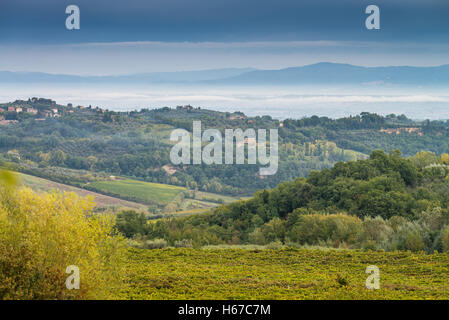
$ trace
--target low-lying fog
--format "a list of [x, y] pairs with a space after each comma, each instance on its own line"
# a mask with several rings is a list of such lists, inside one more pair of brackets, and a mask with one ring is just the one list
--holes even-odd
[[374, 112], [385, 115], [390, 113], [404, 114], [413, 119], [449, 119], [449, 91], [445, 88], [434, 89], [428, 88], [420, 88], [380, 87], [375, 84], [356, 87], [307, 87], [303, 86], [291, 87], [220, 87], [192, 85], [116, 85], [100, 85], [96, 84], [82, 85], [52, 84], [2, 84], [0, 88], [0, 102], [9, 102], [18, 99], [27, 99], [31, 97], [42, 97], [54, 99], [60, 104], [91, 105], [118, 111], [124, 111], [145, 108], [154, 108], [189, 104], [193, 106], [222, 111], [241, 111], [250, 116], [263, 115], [270, 115], [274, 118], [282, 119], [287, 118], [299, 118], [312, 115], [327, 116], [333, 118], [358, 114], [363, 111]]

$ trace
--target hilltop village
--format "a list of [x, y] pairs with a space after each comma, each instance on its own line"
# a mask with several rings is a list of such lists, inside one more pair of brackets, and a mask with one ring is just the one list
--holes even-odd
[[16, 123], [23, 119], [33, 118], [36, 120], [44, 120], [48, 118], [59, 118], [63, 115], [73, 113], [77, 110], [84, 110], [95, 111], [101, 113], [105, 113], [107, 110], [97, 107], [93, 108], [92, 106], [87, 107], [81, 106], [77, 106], [75, 107], [70, 103], [66, 105], [60, 105], [50, 99], [32, 97], [27, 100], [17, 100], [13, 102], [0, 104], [0, 125], [6, 125], [12, 123]]

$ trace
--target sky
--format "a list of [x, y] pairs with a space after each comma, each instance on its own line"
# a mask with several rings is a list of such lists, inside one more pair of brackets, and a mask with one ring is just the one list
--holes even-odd
[[[90, 75], [118, 75], [154, 72], [236, 68], [278, 69], [322, 62], [334, 62], [365, 66], [435, 66], [449, 64], [449, 0], [0, 0], [0, 71], [43, 72], [57, 74]], [[369, 111], [385, 114], [404, 113], [414, 118], [449, 119], [449, 97], [445, 88], [437, 92], [416, 88], [391, 93], [387, 88], [361, 89], [349, 88], [347, 93], [336, 87], [302, 88], [214, 88], [173, 86], [168, 88], [156, 87], [65, 86], [60, 84], [7, 85], [3, 83], [0, 87], [0, 101], [11, 101], [36, 96], [52, 98], [61, 103], [90, 104], [118, 110], [127, 110], [189, 104], [217, 110], [242, 111], [252, 115], [269, 114], [279, 118], [293, 116], [298, 118], [314, 114], [335, 117]], [[380, 10], [380, 30], [367, 30], [365, 9], [370, 5], [377, 5]], [[67, 30], [65, 23], [68, 16], [65, 12], [68, 5], [77, 5], [80, 10], [80, 30]]]
[[[41, 72], [92, 75], [121, 74], [162, 71], [196, 70], [235, 67], [250, 67], [262, 69], [276, 69], [325, 61], [368, 66], [391, 65], [436, 65], [449, 64], [449, 1], [444, 0], [259, 0], [85, 0], [0, 0], [0, 70], [15, 71], [37, 71]], [[78, 5], [81, 13], [81, 30], [67, 30], [65, 26], [65, 8], [72, 4]], [[375, 3], [380, 9], [380, 30], [366, 30], [365, 25], [365, 7]]]

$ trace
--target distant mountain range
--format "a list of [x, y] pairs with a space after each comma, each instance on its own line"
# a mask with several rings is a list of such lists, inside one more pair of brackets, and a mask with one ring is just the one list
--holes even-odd
[[410, 67], [406, 66], [392, 67], [363, 67], [346, 64], [324, 63], [319, 63], [300, 67], [295, 67], [278, 70], [262, 70], [250, 71], [227, 79], [215, 80], [217, 82], [224, 83], [247, 84], [385, 84], [408, 85], [418, 85], [449, 84], [449, 65], [445, 65], [436, 67]]
[[272, 85], [311, 84], [315, 85], [324, 84], [371, 85], [409, 85], [414, 86], [449, 85], [449, 65], [445, 65], [433, 67], [414, 67], [406, 66], [384, 67], [363, 67], [346, 64], [328, 63], [324, 62], [300, 67], [294, 67], [277, 70], [258, 70], [250, 68], [235, 68], [194, 71], [147, 73], [129, 75], [107, 76], [83, 76], [29, 72], [18, 72], [0, 71], [0, 83], [65, 83], [144, 84], [185, 83], [219, 85]]
[[58, 74], [52, 74], [37, 72], [20, 72], [0, 71], [0, 82], [10, 82], [15, 83], [19, 82], [30, 83], [38, 83], [42, 82], [53, 83], [125, 83], [195, 83], [205, 81], [210, 81], [229, 78], [256, 70], [252, 68], [229, 68], [225, 69], [216, 69], [196, 71], [164, 72], [146, 73], [126, 75], [108, 76], [85, 76]]

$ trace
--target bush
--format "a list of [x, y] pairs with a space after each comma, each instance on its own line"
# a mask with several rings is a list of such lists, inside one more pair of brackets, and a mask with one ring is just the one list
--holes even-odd
[[192, 240], [190, 239], [182, 239], [184, 240], [175, 241], [174, 246], [174, 247], [179, 248], [191, 248], [193, 247]]
[[[114, 233], [112, 216], [107, 215], [96, 215], [91, 212], [95, 204], [90, 199], [80, 199], [75, 193], [49, 193], [37, 194], [26, 188], [16, 189], [1, 185], [0, 190], [0, 299], [101, 299], [114, 298], [113, 293], [122, 282], [122, 274], [126, 243], [122, 237]], [[69, 265], [76, 265], [80, 271], [80, 290], [67, 290], [65, 282], [69, 274], [64, 273]]]
[[252, 244], [262, 245], [266, 244], [266, 240], [265, 239], [264, 234], [261, 229], [262, 228], [256, 228], [254, 231], [249, 234], [249, 242]]
[[282, 242], [278, 240], [278, 241], [271, 242], [268, 244], [266, 246], [267, 249], [271, 249], [274, 250], [279, 249], [283, 247], [283, 243]]
[[401, 226], [400, 226], [395, 234], [393, 234], [391, 242], [391, 250], [409, 250], [413, 252], [423, 251], [425, 250], [429, 251], [431, 249], [426, 246], [426, 243], [429, 243], [429, 234], [428, 230], [416, 222], [409, 222]]
[[384, 248], [390, 237], [393, 232], [393, 230], [388, 224], [382, 217], [378, 217], [372, 218], [368, 217], [364, 219], [361, 232], [357, 235], [357, 242], [359, 242], [362, 248], [366, 250], [375, 250], [378, 248]]
[[167, 241], [163, 239], [156, 239], [152, 240], [149, 240], [145, 241], [144, 246], [144, 248], [149, 249], [162, 249], [167, 247]]

